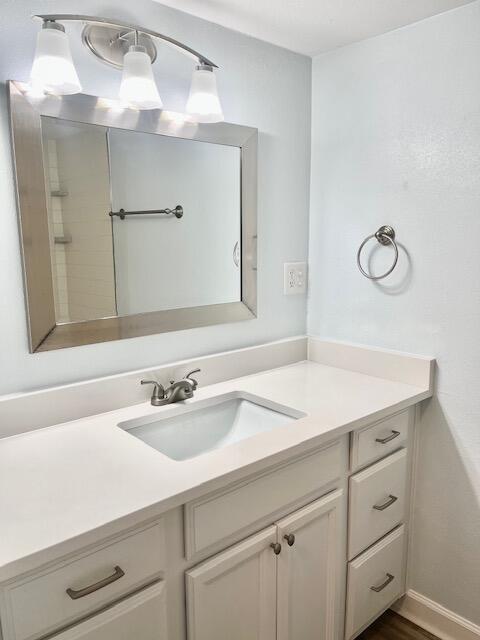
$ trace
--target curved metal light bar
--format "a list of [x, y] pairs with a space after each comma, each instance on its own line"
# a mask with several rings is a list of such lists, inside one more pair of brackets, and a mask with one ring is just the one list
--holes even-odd
[[215, 68], [219, 67], [207, 58], [198, 52], [184, 44], [170, 37], [149, 29], [125, 22], [112, 20], [105, 18], [94, 16], [71, 14], [38, 14], [33, 16], [44, 21], [75, 22], [81, 22], [113, 27], [143, 34], [163, 41], [177, 48], [187, 55], [198, 61], [200, 65], [204, 65]]

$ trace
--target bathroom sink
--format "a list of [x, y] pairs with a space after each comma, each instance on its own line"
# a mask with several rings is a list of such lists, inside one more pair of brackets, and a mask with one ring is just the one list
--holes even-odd
[[170, 458], [179, 461], [190, 459], [207, 452], [228, 446], [262, 432], [266, 432], [287, 425], [307, 414], [270, 402], [249, 394], [235, 393], [201, 401], [169, 407], [160, 418], [158, 413], [118, 424], [118, 426]]

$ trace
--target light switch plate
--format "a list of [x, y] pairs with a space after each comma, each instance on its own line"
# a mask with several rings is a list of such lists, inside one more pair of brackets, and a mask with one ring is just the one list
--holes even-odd
[[307, 264], [304, 262], [293, 262], [289, 263], [284, 263], [284, 294], [286, 295], [305, 294], [307, 287]]

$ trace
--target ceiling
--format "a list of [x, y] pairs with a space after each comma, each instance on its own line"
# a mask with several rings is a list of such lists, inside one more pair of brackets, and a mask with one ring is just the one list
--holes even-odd
[[378, 35], [466, 4], [474, 0], [155, 0], [161, 3], [226, 27], [300, 53], [312, 56], [344, 45]]

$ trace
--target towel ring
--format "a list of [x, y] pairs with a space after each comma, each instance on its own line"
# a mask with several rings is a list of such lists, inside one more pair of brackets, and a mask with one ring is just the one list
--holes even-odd
[[[398, 258], [398, 248], [395, 239], [395, 231], [391, 226], [385, 225], [378, 229], [376, 233], [368, 236], [361, 244], [357, 253], [357, 264], [360, 271], [365, 277], [371, 280], [379, 280], [384, 278], [391, 274], [397, 264]], [[390, 244], [393, 247], [395, 254], [394, 260], [392, 266], [387, 271], [380, 275], [374, 276], [366, 272], [361, 265], [361, 252], [367, 242], [374, 238], [381, 244], [385, 246]]]

